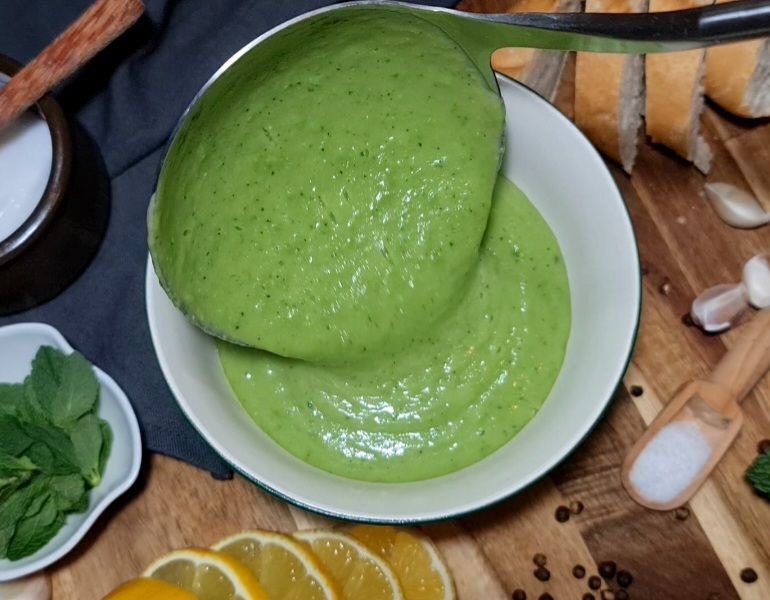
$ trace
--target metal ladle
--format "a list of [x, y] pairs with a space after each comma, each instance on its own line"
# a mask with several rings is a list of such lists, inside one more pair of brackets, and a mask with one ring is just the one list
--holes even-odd
[[387, 0], [360, 0], [326, 7], [305, 13], [278, 26], [249, 43], [226, 62], [200, 91], [193, 102], [215, 82], [221, 74], [247, 53], [267, 55], [278, 51], [288, 43], [301, 43], [303, 34], [319, 23], [366, 11], [391, 11], [418, 17], [439, 27], [464, 49], [483, 74], [491, 88], [497, 89], [497, 82], [490, 66], [490, 56], [497, 48], [514, 46], [544, 49], [639, 54], [686, 50], [770, 35], [770, 0], [739, 0], [730, 3], [685, 10], [657, 13], [606, 14], [602, 13], [548, 13], [480, 14]]

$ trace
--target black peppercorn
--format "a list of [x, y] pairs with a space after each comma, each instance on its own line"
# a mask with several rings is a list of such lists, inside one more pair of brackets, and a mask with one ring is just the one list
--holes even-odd
[[533, 558], [533, 562], [536, 566], [543, 567], [545, 566], [547, 562], [547, 558], [544, 554], [540, 553], [536, 553]]
[[642, 395], [643, 395], [643, 389], [641, 386], [637, 385], [632, 385], [629, 390], [630, 394], [633, 396], [638, 397]]
[[617, 582], [621, 587], [626, 588], [630, 586], [633, 582], [633, 577], [631, 573], [625, 570], [621, 570], [617, 572], [616, 579]]
[[589, 577], [588, 581], [588, 585], [590, 589], [594, 590], [598, 590], [601, 587], [602, 583], [601, 579], [597, 576], [593, 576]]
[[539, 580], [544, 582], [549, 580], [551, 575], [549, 570], [541, 566], [533, 571], [535, 577]]
[[743, 582], [748, 583], [752, 583], [757, 581], [758, 575], [754, 569], [750, 568], [744, 568], [740, 573], [740, 577]]
[[605, 580], [609, 580], [613, 578], [616, 574], [617, 566], [614, 561], [605, 561], [600, 563], [598, 569], [600, 574]]
[[770, 439], [764, 439], [759, 442], [757, 446], [757, 450], [759, 454], [770, 453]]
[[521, 589], [516, 589], [512, 594], [512, 600], [527, 600], [527, 595], [525, 591]]
[[568, 507], [562, 505], [557, 508], [555, 512], [555, 518], [559, 523], [563, 523], [569, 520], [570, 512]]
[[582, 502], [576, 500], [569, 503], [569, 509], [571, 513], [576, 515], [582, 513], [583, 509], [584, 511], [584, 506]]
[[581, 565], [575, 565], [573, 568], [572, 573], [574, 577], [578, 579], [582, 579], [585, 576], [586, 572], [585, 568]]
[[690, 511], [687, 507], [681, 506], [674, 510], [674, 515], [677, 520], [683, 521], [690, 517]]
[[692, 327], [696, 325], [695, 324], [690, 313], [685, 313], [681, 318], [681, 320], [682, 324], [688, 327]]
[[539, 596], [539, 600], [554, 600], [553, 598], [548, 592], [544, 593]]

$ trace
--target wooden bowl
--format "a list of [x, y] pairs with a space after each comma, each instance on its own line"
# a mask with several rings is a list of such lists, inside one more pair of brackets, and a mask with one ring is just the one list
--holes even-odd
[[[38, 204], [28, 218], [8, 237], [0, 241], [0, 265], [6, 263], [26, 250], [42, 235], [53, 218], [62, 202], [69, 180], [72, 157], [70, 134], [66, 118], [59, 104], [50, 94], [46, 94], [35, 106], [35, 110], [47, 124], [50, 132], [52, 144], [52, 161], [50, 175], [44, 192]], [[0, 54], [0, 73], [12, 76], [23, 66], [7, 56]]]

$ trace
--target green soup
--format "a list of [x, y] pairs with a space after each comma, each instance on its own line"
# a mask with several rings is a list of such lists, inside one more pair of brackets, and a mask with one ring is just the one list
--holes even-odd
[[329, 20], [302, 33], [268, 64], [252, 64], [247, 53], [195, 106], [169, 151], [150, 213], [150, 248], [156, 271], [169, 296], [195, 323], [218, 336], [219, 357], [233, 391], [255, 422], [281, 446], [304, 461], [342, 476], [371, 481], [405, 481], [436, 477], [476, 462], [510, 440], [538, 411], [560, 370], [570, 326], [569, 290], [558, 244], [541, 216], [513, 184], [497, 176], [503, 124], [503, 105], [468, 58], [441, 30], [415, 17], [380, 12]]
[[427, 334], [414, 336], [402, 351], [364, 364], [331, 368], [223, 343], [219, 345], [220, 358], [230, 384], [246, 410], [267, 434], [300, 459], [339, 475], [373, 481], [408, 481], [438, 476], [476, 462], [510, 440], [536, 413], [552, 387], [562, 362], [570, 325], [570, 304], [566, 273], [556, 240], [540, 215], [519, 189], [505, 179], [498, 180], [489, 225], [481, 247], [480, 258], [470, 274], [468, 285], [444, 318]]
[[150, 246], [155, 267], [170, 297], [202, 327], [226, 339], [286, 356], [333, 364], [401, 347], [414, 332], [427, 332], [462, 290], [475, 263], [488, 216], [502, 145], [503, 111], [501, 102], [462, 50], [436, 27], [414, 17], [379, 12], [320, 23], [269, 65], [248, 65], [248, 55], [205, 97], [180, 132], [165, 162], [150, 218]]

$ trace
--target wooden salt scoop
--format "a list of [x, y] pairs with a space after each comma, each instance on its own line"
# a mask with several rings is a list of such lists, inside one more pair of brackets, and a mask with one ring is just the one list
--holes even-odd
[[655, 510], [671, 510], [687, 502], [696, 492], [720, 460], [737, 435], [743, 423], [743, 414], [739, 403], [752, 389], [770, 367], [770, 308], [757, 312], [748, 324], [739, 329], [741, 337], [706, 378], [688, 383], [664, 408], [629, 452], [621, 469], [621, 477], [624, 487], [634, 500], [642, 505]]
[[37, 101], [47, 92], [68, 77], [134, 23], [144, 11], [142, 0], [98, 0], [58, 37], [37, 56], [8, 81], [0, 91], [0, 130]]

